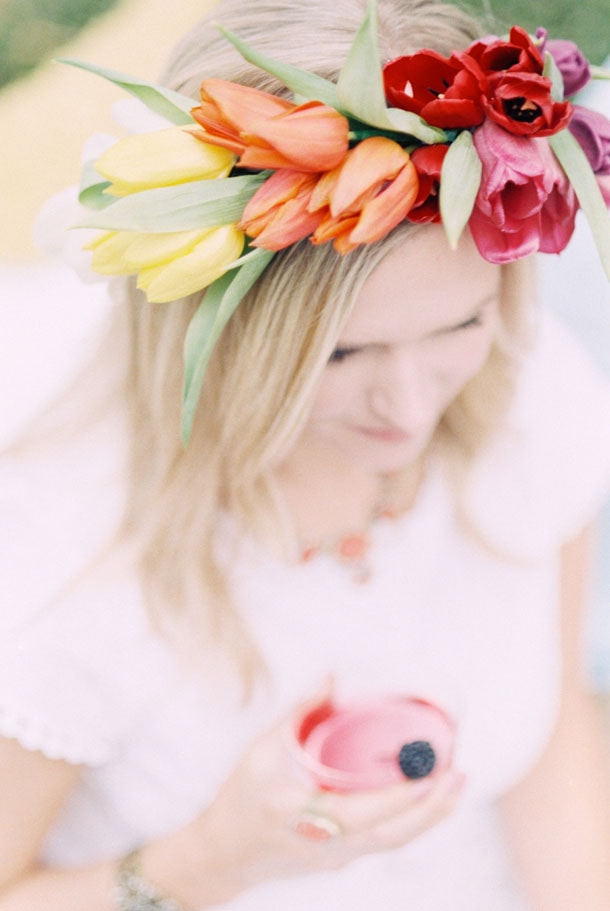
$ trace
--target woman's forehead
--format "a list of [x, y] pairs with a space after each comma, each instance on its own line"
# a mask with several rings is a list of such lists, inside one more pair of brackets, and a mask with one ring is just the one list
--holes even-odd
[[358, 295], [343, 334], [355, 334], [374, 337], [380, 330], [418, 336], [454, 326], [471, 317], [477, 309], [499, 295], [501, 268], [482, 259], [469, 235], [464, 235], [456, 252], [450, 249], [441, 228], [429, 226], [404, 239], [404, 244], [392, 251], [369, 276]]

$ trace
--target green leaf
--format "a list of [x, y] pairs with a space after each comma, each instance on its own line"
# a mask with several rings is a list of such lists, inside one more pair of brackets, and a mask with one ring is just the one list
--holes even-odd
[[244, 296], [264, 270], [274, 255], [273, 251], [258, 249], [247, 255], [248, 259], [236, 269], [226, 273], [209, 286], [200, 305], [189, 324], [184, 343], [184, 383], [182, 413], [182, 438], [184, 445], [188, 445], [191, 436], [195, 413], [205, 373], [212, 351], [226, 324]]
[[113, 198], [110, 206], [86, 219], [79, 227], [158, 233], [201, 229], [239, 221], [246, 205], [267, 176], [266, 171], [257, 174], [197, 181], [138, 192], [125, 197]]
[[261, 254], [261, 248], [251, 247], [248, 252], [244, 253], [236, 260], [226, 266], [226, 271], [228, 271], [241, 268], [246, 264], [260, 258]]
[[482, 166], [470, 132], [464, 129], [449, 147], [443, 163], [441, 174], [439, 200], [441, 218], [451, 249], [456, 249], [461, 235], [472, 213], [481, 180]]
[[395, 108], [387, 108], [385, 114], [385, 119], [389, 126], [386, 129], [390, 128], [413, 137], [425, 144], [433, 144], [447, 141], [447, 135], [443, 129], [428, 125], [419, 115], [407, 111]]
[[[293, 92], [296, 104], [306, 100], [319, 100], [345, 115], [353, 117], [384, 130], [393, 130], [413, 136], [426, 143], [444, 141], [445, 135], [442, 130], [429, 126], [418, 116], [410, 112], [386, 108], [376, 41], [375, 14], [373, 0], [369, 0], [369, 8], [366, 19], [357, 36], [337, 86], [328, 80], [314, 74], [275, 60], [255, 50], [229, 30], [219, 25], [220, 31], [247, 61], [276, 77]], [[360, 89], [364, 92], [371, 103], [362, 100]], [[352, 84], [351, 79], [358, 74], [357, 82]], [[367, 33], [372, 24], [373, 35]], [[364, 56], [371, 53], [372, 57]]]
[[222, 26], [218, 26], [220, 31], [239, 52], [245, 60], [274, 76], [294, 93], [308, 100], [317, 100], [339, 110], [339, 103], [336, 86], [331, 82], [315, 74], [275, 60], [249, 46], [236, 35]]
[[554, 101], [561, 102], [564, 98], [564, 84], [563, 77], [552, 55], [547, 51], [545, 54], [545, 59], [543, 75], [551, 81], [552, 85], [551, 92], [551, 96]]
[[584, 152], [576, 139], [567, 128], [551, 136], [547, 139], [553, 151], [574, 189], [581, 207], [589, 224], [605, 272], [610, 281], [610, 216], [595, 176]]
[[100, 76], [120, 87], [136, 97], [150, 109], [174, 124], [180, 125], [194, 122], [189, 111], [196, 105], [192, 98], [145, 81], [139, 80], [119, 72], [72, 58], [58, 58], [58, 62], [76, 67]]
[[110, 185], [110, 182], [104, 179], [95, 169], [93, 160], [84, 164], [82, 170], [78, 197], [80, 203], [88, 208], [96, 210], [103, 209], [112, 204], [113, 198], [104, 192]]
[[365, 123], [378, 126], [374, 119], [386, 110], [385, 94], [382, 79], [381, 63], [378, 48], [376, 3], [372, 0], [368, 0], [365, 18], [356, 35], [340, 73], [337, 87], [340, 102], [343, 108]]
[[414, 137], [427, 144], [443, 141], [446, 137], [444, 132], [425, 123], [422, 118], [413, 113], [394, 108], [387, 108], [377, 38], [377, 17], [375, 0], [368, 0], [366, 16], [357, 33], [339, 77], [337, 88], [340, 108], [350, 116], [365, 124], [385, 130], [397, 131]]

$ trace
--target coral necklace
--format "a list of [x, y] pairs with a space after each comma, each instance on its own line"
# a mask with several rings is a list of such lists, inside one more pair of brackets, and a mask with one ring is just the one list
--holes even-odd
[[372, 570], [370, 558], [372, 525], [378, 520], [384, 518], [392, 519], [396, 517], [397, 511], [388, 505], [376, 506], [368, 520], [367, 526], [361, 531], [342, 535], [330, 539], [320, 544], [309, 544], [302, 546], [300, 554], [300, 563], [306, 563], [321, 555], [326, 554], [338, 560], [350, 573], [354, 581], [359, 584], [366, 584], [372, 576]]

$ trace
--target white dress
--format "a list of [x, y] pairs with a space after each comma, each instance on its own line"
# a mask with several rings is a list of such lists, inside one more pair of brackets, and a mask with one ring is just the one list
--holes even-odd
[[1, 599], [7, 626], [0, 647], [0, 733], [19, 740], [25, 747], [84, 765], [83, 778], [47, 837], [42, 859], [55, 865], [81, 864], [115, 855], [185, 824], [207, 804], [254, 735], [317, 690], [330, 671], [336, 676], [338, 694], [345, 699], [388, 692], [426, 696], [445, 706], [459, 724], [455, 764], [468, 778], [460, 809], [428, 833], [398, 851], [364, 857], [340, 871], [262, 884], [225, 905], [233, 911], [339, 909], [401, 911], [524, 911], [528, 907], [512, 881], [493, 801], [527, 772], [545, 744], [554, 721], [558, 697], [558, 550], [595, 515], [610, 485], [610, 390], [562, 328], [544, 317], [537, 344], [524, 368], [515, 402], [503, 430], [477, 462], [468, 491], [469, 508], [489, 544], [508, 555], [503, 559], [464, 535], [457, 524], [441, 463], [432, 465], [413, 509], [399, 520], [382, 519], [373, 527], [372, 578], [362, 585], [329, 556], [298, 566], [283, 564], [251, 543], [235, 568], [238, 604], [267, 660], [271, 678], [244, 709], [235, 690], [219, 687], [212, 671], [186, 677], [170, 650], [149, 630], [136, 580], [118, 574], [66, 586], [111, 530], [121, 507], [121, 434], [101, 427], [98, 445], [91, 439], [69, 463], [47, 457], [37, 464], [9, 463], [3, 469], [0, 491], [3, 518]]

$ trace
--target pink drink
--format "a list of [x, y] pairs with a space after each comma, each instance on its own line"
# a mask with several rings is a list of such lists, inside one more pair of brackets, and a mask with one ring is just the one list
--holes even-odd
[[335, 705], [331, 700], [321, 703], [295, 720], [295, 733], [300, 761], [321, 788], [345, 791], [379, 788], [408, 779], [418, 779], [450, 767], [452, 758], [454, 738], [454, 723], [442, 709], [422, 699], [397, 696], [389, 696], [354, 705]]

